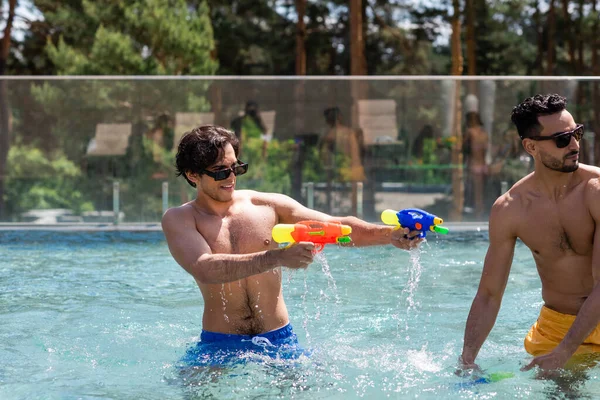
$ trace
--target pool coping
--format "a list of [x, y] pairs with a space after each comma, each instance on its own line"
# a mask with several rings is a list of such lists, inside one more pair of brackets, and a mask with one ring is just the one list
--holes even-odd
[[105, 223], [62, 223], [46, 224], [24, 223], [0, 223], [0, 231], [133, 231], [162, 231], [161, 224], [158, 222], [152, 222], [150, 223], [123, 223], [119, 224]]
[[[118, 224], [106, 223], [62, 223], [46, 224], [24, 223], [0, 223], [0, 231], [92, 231], [114, 231], [141, 232], [162, 231], [160, 222], [150, 222], [146, 223], [122, 223]], [[480, 222], [452, 222], [444, 223], [444, 226], [453, 231], [463, 232], [468, 231], [488, 231], [488, 221], [482, 221]]]

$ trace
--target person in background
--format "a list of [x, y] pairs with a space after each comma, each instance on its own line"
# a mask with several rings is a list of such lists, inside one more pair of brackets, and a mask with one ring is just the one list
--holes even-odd
[[[242, 115], [235, 118], [231, 123], [231, 127], [240, 141], [240, 156], [242, 153], [242, 148], [250, 139], [260, 139], [265, 137], [267, 130], [260, 115], [258, 103], [252, 100], [251, 100], [246, 103], [244, 111]], [[263, 138], [262, 147], [262, 158], [266, 157], [268, 142]]]
[[432, 142], [436, 144], [436, 139], [433, 128], [430, 124], [426, 124], [421, 130], [415, 139], [412, 146], [412, 156], [419, 160], [423, 160], [424, 154], [424, 150], [427, 146], [427, 144]]
[[363, 159], [364, 147], [360, 133], [343, 124], [341, 117], [341, 113], [338, 107], [324, 109], [324, 114], [327, 130], [321, 142], [320, 148], [324, 165], [332, 171], [337, 171], [336, 178], [341, 182], [352, 182], [352, 214], [356, 216], [357, 208], [357, 182], [364, 182], [366, 178], [363, 165]]
[[487, 133], [484, 129], [478, 112], [470, 112], [466, 114], [466, 130], [465, 134], [466, 160], [470, 190], [475, 212], [475, 217], [479, 219], [483, 217], [484, 211], [484, 195], [485, 179], [488, 173], [488, 169], [486, 160], [489, 138]]

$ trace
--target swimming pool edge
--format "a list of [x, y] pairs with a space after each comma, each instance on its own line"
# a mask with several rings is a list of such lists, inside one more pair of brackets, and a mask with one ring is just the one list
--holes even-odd
[[[46, 224], [24, 223], [0, 223], [0, 231], [71, 231], [128, 231], [126, 232], [162, 231], [160, 222], [150, 222], [148, 223], [123, 223], [119, 224], [103, 223], [66, 223]], [[454, 222], [444, 223], [445, 227], [449, 228], [450, 232], [455, 231], [459, 232], [484, 231], [488, 231], [488, 221], [483, 222]]]

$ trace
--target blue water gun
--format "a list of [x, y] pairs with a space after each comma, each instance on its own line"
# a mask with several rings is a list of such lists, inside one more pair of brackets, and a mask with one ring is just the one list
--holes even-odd
[[449, 232], [448, 228], [441, 226], [444, 220], [436, 216], [423, 210], [415, 208], [408, 208], [397, 212], [391, 209], [385, 210], [381, 213], [381, 218], [384, 223], [388, 225], [395, 225], [399, 227], [408, 228], [412, 231], [420, 231], [420, 235], [416, 236], [422, 238], [426, 237], [426, 232], [429, 231], [445, 234]]

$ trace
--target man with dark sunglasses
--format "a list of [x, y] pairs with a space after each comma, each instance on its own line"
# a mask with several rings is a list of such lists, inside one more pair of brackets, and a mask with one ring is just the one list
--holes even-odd
[[531, 250], [541, 280], [543, 305], [539, 317], [525, 338], [525, 350], [535, 357], [523, 370], [538, 366], [545, 371], [564, 367], [573, 355], [600, 352], [600, 287], [597, 283], [600, 279], [600, 168], [578, 163], [580, 143], [584, 133], [583, 126], [575, 122], [572, 115], [567, 111], [565, 98], [555, 94], [531, 96], [513, 109], [512, 118], [525, 149], [534, 159], [536, 169], [511, 187], [509, 191], [499, 197], [493, 205], [489, 221], [489, 245], [479, 286], [466, 323], [463, 349], [460, 361], [462, 369], [477, 368], [474, 360], [495, 322], [509, 275], [517, 237]]
[[179, 143], [176, 158], [177, 171], [197, 192], [196, 199], [181, 206], [169, 209], [162, 218], [162, 227], [172, 256], [195, 279], [204, 299], [201, 340], [189, 349], [182, 361], [183, 366], [204, 366], [221, 365], [240, 360], [240, 351], [258, 352], [277, 358], [296, 358], [304, 354], [291, 327], [283, 298], [281, 265], [293, 269], [305, 269], [313, 260], [315, 245], [308, 242], [301, 242], [286, 248], [278, 248], [271, 235], [273, 227], [279, 223], [295, 223], [302, 220], [337, 221], [352, 227], [352, 243], [357, 246], [390, 245], [407, 250], [418, 246], [422, 240], [413, 238], [419, 233], [369, 223], [354, 217], [337, 218], [306, 208], [286, 195], [235, 189], [237, 178], [247, 172], [249, 166], [238, 159], [239, 141], [233, 132], [218, 126], [208, 125], [199, 127], [184, 135]]

